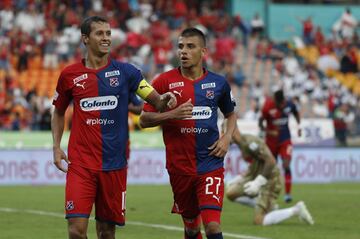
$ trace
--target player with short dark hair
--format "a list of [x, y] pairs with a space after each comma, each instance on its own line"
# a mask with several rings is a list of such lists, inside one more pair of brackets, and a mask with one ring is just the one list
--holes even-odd
[[[277, 89], [279, 90], [275, 90], [272, 98], [267, 98], [263, 106], [260, 118], [259, 119], [259, 126], [262, 131], [265, 131], [265, 139], [266, 143], [277, 160], [277, 158], [280, 155], [282, 159], [283, 167], [285, 175], [285, 202], [292, 202], [291, 192], [292, 180], [290, 165], [292, 154], [292, 145], [290, 132], [288, 124], [290, 114], [293, 114], [298, 124], [300, 126], [300, 115], [297, 107], [292, 101], [285, 98], [284, 93], [282, 89]], [[301, 136], [301, 128], [299, 127], [298, 130], [298, 136]], [[266, 121], [266, 128], [264, 127], [264, 121]]]
[[[228, 148], [236, 121], [236, 117], [234, 113], [234, 103], [231, 96], [230, 87], [225, 78], [203, 68], [202, 62], [207, 50], [204, 33], [194, 28], [184, 30], [178, 39], [178, 47], [177, 54], [180, 61], [180, 67], [161, 74], [153, 81], [153, 87], [160, 93], [169, 91], [174, 93], [179, 103], [177, 108], [160, 112], [146, 103], [140, 118], [140, 123], [144, 128], [162, 124], [163, 136], [166, 149], [166, 164], [174, 197], [174, 203], [172, 212], [180, 214], [183, 218], [185, 239], [197, 239], [202, 238], [200, 230], [202, 222], [204, 224], [206, 237], [210, 239], [223, 239], [220, 224], [220, 217], [223, 203], [224, 185], [224, 175], [223, 160]], [[228, 121], [225, 135], [220, 137], [217, 125], [218, 113], [218, 107]]]
[[[128, 139], [128, 107], [130, 96], [135, 93], [159, 110], [164, 110], [176, 106], [176, 99], [170, 91], [160, 96], [146, 81], [139, 70], [131, 64], [119, 62], [109, 58], [111, 43], [111, 33], [110, 24], [102, 17], [94, 16], [85, 19], [81, 26], [82, 40], [87, 49], [87, 57], [80, 62], [66, 67], [59, 76], [53, 103], [55, 107], [52, 120], [53, 148], [54, 164], [62, 171], [67, 172], [66, 183], [65, 208], [68, 221], [68, 234], [70, 239], [87, 238], [88, 219], [92, 209], [93, 204], [95, 204], [95, 212], [96, 226], [98, 238], [115, 238], [115, 225], [124, 225], [125, 219], [126, 171], [127, 162], [126, 147]], [[71, 133], [68, 146], [68, 158], [60, 147], [61, 140], [64, 128], [64, 114], [71, 100], [74, 105]], [[64, 167], [62, 160], [68, 162], [68, 168]]]
[[277, 205], [276, 201], [282, 188], [281, 183], [280, 171], [278, 167], [276, 167], [276, 160], [265, 143], [259, 138], [253, 135], [241, 134], [240, 133], [236, 126], [233, 136], [233, 140], [238, 146], [242, 154], [242, 158], [249, 163], [249, 168], [243, 176], [239, 175], [230, 181], [226, 190], [226, 195], [229, 200], [243, 204], [255, 208], [254, 221], [255, 225], [270, 225], [277, 224], [285, 220], [294, 216], [299, 216], [299, 218], [311, 225], [315, 223], [314, 222], [304, 202], [301, 201], [292, 207], [283, 209], [277, 209]]

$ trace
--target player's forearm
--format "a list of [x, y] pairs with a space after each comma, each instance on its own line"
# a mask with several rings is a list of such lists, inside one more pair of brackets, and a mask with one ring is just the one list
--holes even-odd
[[52, 117], [51, 124], [52, 133], [53, 141], [53, 147], [60, 147], [61, 140], [63, 133], [64, 129], [65, 119], [64, 113], [60, 113], [59, 111], [55, 109], [55, 110]]
[[269, 179], [273, 170], [276, 165], [276, 162], [274, 158], [268, 158], [270, 159], [265, 159], [264, 167], [261, 174], [266, 178]]
[[159, 111], [161, 112], [165, 110], [167, 106], [167, 101], [163, 100], [156, 90], [153, 90], [148, 96], [145, 100], [153, 106]]
[[157, 126], [164, 122], [165, 121], [171, 119], [171, 112], [165, 112], [161, 113], [155, 112], [145, 112], [143, 111], [140, 116], [140, 126], [143, 128], [145, 128]]
[[224, 136], [228, 137], [231, 140], [232, 137], [236, 126], [237, 120], [236, 116], [234, 112], [231, 113], [226, 116], [227, 123], [226, 126], [226, 130]]

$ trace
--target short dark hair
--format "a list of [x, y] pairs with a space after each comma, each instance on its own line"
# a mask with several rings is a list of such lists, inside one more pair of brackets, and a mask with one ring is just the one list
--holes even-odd
[[104, 18], [100, 16], [93, 16], [86, 18], [82, 23], [80, 27], [81, 31], [81, 34], [84, 35], [89, 36], [91, 31], [91, 24], [94, 22], [101, 22], [108, 23], [108, 21]]
[[203, 32], [196, 28], [187, 28], [181, 32], [180, 36], [185, 37], [191, 37], [195, 36], [199, 37], [202, 41], [205, 47], [206, 45], [206, 38]]
[[282, 103], [285, 99], [284, 93], [282, 89], [275, 91], [274, 94], [274, 98], [276, 103]]

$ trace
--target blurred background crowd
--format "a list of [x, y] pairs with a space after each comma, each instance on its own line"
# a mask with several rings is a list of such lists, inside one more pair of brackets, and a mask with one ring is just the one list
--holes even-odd
[[[330, 29], [322, 29], [310, 15], [305, 18], [296, 17], [303, 31], [294, 32], [292, 39], [280, 40], [268, 38], [266, 20], [256, 12], [251, 19], [242, 17], [242, 14], [230, 14], [228, 1], [218, 0], [102, 0], [49, 0], [45, 1], [33, 0], [1, 0], [0, 5], [0, 130], [49, 130], [52, 107], [51, 103], [60, 71], [67, 65], [80, 60], [84, 55], [84, 48], [81, 44], [79, 26], [84, 18], [91, 15], [100, 15], [108, 18], [112, 28], [112, 58], [132, 63], [139, 67], [149, 82], [159, 73], [177, 66], [176, 52], [178, 35], [184, 27], [194, 26], [202, 30], [207, 36], [209, 53], [206, 58], [206, 64], [209, 69], [225, 76], [229, 82], [237, 102], [236, 111], [239, 119], [257, 120], [264, 97], [271, 95], [272, 86], [282, 86], [288, 98], [292, 98], [300, 107], [302, 117], [313, 118], [333, 118], [335, 129], [354, 136], [360, 136], [360, 60], [359, 22], [353, 14], [351, 8], [344, 8]], [[71, 116], [71, 110], [67, 110], [67, 117]], [[72, 126], [69, 119], [67, 128]]]

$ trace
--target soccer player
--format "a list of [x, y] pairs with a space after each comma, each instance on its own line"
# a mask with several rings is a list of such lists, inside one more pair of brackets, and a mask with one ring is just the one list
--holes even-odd
[[[92, 209], [93, 204], [95, 204], [95, 212], [96, 226], [98, 238], [115, 238], [115, 225], [125, 225], [126, 165], [126, 147], [128, 139], [128, 107], [130, 94], [135, 93], [159, 110], [164, 110], [168, 107], [172, 108], [176, 106], [176, 98], [170, 91], [160, 96], [144, 79], [140, 71], [132, 65], [110, 59], [109, 54], [111, 43], [111, 31], [109, 23], [103, 17], [93, 16], [84, 20], [81, 26], [82, 41], [87, 49], [87, 57], [80, 62], [66, 67], [59, 76], [53, 103], [55, 107], [52, 120], [53, 148], [54, 163], [59, 170], [67, 173], [66, 181], [65, 204], [66, 217], [68, 221], [68, 235], [70, 239], [87, 238], [88, 219]], [[64, 128], [64, 114], [71, 100], [74, 105], [74, 110], [71, 133], [68, 146], [68, 158], [60, 146], [61, 140]], [[63, 160], [67, 162], [68, 168], [63, 164]]]
[[279, 223], [293, 216], [300, 216], [298, 217], [311, 225], [315, 224], [312, 218], [303, 201], [301, 201], [289, 208], [281, 209], [276, 209], [277, 205], [276, 202], [281, 190], [281, 184], [280, 171], [278, 167], [276, 167], [276, 160], [264, 142], [259, 138], [252, 135], [240, 134], [240, 133], [236, 126], [233, 136], [233, 140], [238, 146], [241, 151], [243, 159], [250, 163], [248, 171], [245, 173], [244, 177], [238, 176], [229, 182], [226, 192], [226, 196], [229, 200], [243, 204], [255, 208], [254, 223], [257, 225], [270, 225]]
[[[265, 131], [265, 139], [266, 143], [277, 160], [278, 155], [280, 155], [282, 159], [282, 165], [284, 170], [285, 182], [285, 196], [284, 200], [288, 203], [292, 201], [291, 191], [292, 181], [290, 166], [291, 159], [292, 155], [292, 146], [291, 137], [288, 124], [288, 121], [290, 114], [293, 114], [298, 124], [300, 126], [300, 116], [296, 105], [291, 101], [285, 99], [284, 94], [282, 89], [279, 89], [274, 92], [273, 98], [267, 98], [263, 106], [260, 118], [259, 119], [259, 124], [260, 130]], [[299, 127], [298, 130], [298, 136], [301, 137], [301, 128]], [[266, 127], [265, 129], [264, 122], [266, 120]]]
[[[145, 103], [143, 112], [140, 117], [140, 123], [142, 127], [149, 127], [162, 124], [163, 136], [166, 149], [166, 164], [174, 197], [173, 213], [181, 214], [184, 224], [185, 239], [197, 239], [202, 238], [200, 230], [202, 222], [204, 224], [206, 236], [210, 239], [223, 239], [220, 224], [220, 217], [223, 203], [224, 185], [224, 177], [223, 158], [227, 151], [235, 125], [236, 119], [234, 112], [234, 102], [231, 97], [230, 87], [225, 78], [203, 68], [203, 58], [207, 51], [205, 37], [202, 32], [194, 28], [186, 28], [178, 38], [178, 46], [177, 55], [180, 61], [180, 67], [161, 74], [153, 81], [153, 86], [159, 93], [171, 91], [175, 94], [179, 106], [173, 109], [160, 112], [150, 105]], [[225, 134], [220, 137], [217, 125], [218, 113], [218, 107], [228, 121]]]

